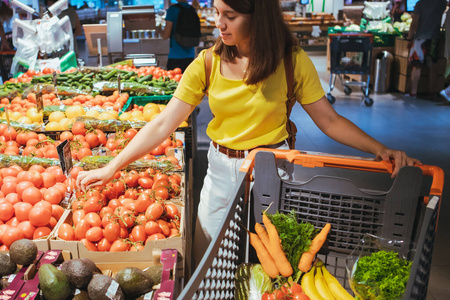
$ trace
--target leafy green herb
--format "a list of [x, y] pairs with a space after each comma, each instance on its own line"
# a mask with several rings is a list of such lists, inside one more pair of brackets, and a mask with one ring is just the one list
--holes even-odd
[[407, 284], [409, 277], [410, 270], [412, 262], [400, 258], [396, 252], [381, 250], [383, 251], [375, 252], [368, 256], [364, 256], [358, 259], [352, 280], [356, 291], [362, 299], [375, 299], [388, 300], [401, 299]]
[[302, 254], [309, 249], [312, 240], [317, 234], [319, 232], [312, 224], [303, 222], [298, 223], [296, 216], [295, 211], [292, 211], [288, 214], [283, 214], [278, 212], [273, 215], [267, 214], [267, 215], [272, 223], [276, 228], [280, 237], [282, 248], [285, 253], [288, 260], [293, 268], [295, 273], [299, 272], [298, 263]]

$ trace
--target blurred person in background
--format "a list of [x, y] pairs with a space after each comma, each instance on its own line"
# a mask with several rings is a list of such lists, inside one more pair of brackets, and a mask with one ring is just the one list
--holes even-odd
[[[447, 5], [447, 9], [445, 14], [445, 18], [443, 26], [445, 30], [445, 50], [444, 55], [447, 59], [447, 70], [445, 74], [448, 76], [449, 72], [449, 67], [450, 67], [449, 63], [450, 59], [450, 2], [448, 2]], [[446, 104], [450, 104], [450, 84], [447, 88], [441, 91], [440, 94], [444, 99], [446, 102]]]
[[3, 24], [5, 22], [9, 22], [11, 19], [13, 15], [13, 11], [9, 6], [7, 2], [3, 0], [1, 0], [0, 3], [0, 27], [1, 51], [11, 51], [13, 50], [5, 32]]
[[191, 7], [186, 0], [177, 0], [178, 3], [175, 5], [171, 5], [167, 11], [166, 16], [165, 23], [166, 23], [163, 31], [158, 27], [157, 29], [161, 35], [162, 39], [166, 39], [170, 38], [170, 48], [168, 58], [167, 67], [166, 65], [167, 70], [172, 70], [178, 67], [184, 72], [188, 65], [194, 60], [195, 56], [195, 47], [186, 48], [177, 43], [174, 37], [175, 31], [177, 24], [177, 20], [180, 12], [180, 8], [176, 5], [181, 5], [187, 8]]
[[447, 5], [446, 0], [419, 0], [415, 6], [412, 15], [412, 20], [408, 34], [409, 63], [412, 67], [411, 76], [411, 84], [410, 93], [404, 96], [416, 98], [419, 80], [421, 75], [421, 66], [425, 64], [427, 55], [433, 55], [430, 52], [432, 41], [438, 37], [440, 27], [443, 14]]
[[394, 0], [394, 3], [392, 4], [391, 15], [393, 22], [401, 22], [401, 16], [406, 10], [405, 0]]

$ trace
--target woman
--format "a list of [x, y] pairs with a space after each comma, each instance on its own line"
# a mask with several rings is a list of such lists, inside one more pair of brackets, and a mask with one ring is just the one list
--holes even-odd
[[12, 51], [12, 49], [5, 33], [3, 25], [4, 22], [9, 22], [12, 17], [13, 13], [13, 11], [9, 6], [6, 1], [1, 0], [0, 3], [0, 34], [1, 46], [0, 51]]
[[[209, 80], [209, 102], [214, 117], [208, 126], [207, 133], [212, 140], [208, 154], [209, 163], [198, 210], [198, 218], [207, 238], [212, 238], [216, 234], [235, 186], [237, 173], [244, 158], [229, 158], [241, 154], [248, 154], [245, 150], [264, 145], [269, 147], [288, 149], [285, 141], [288, 135], [286, 129], [286, 101], [287, 87], [283, 59], [287, 51], [292, 51], [296, 89], [296, 98], [321, 130], [330, 137], [346, 145], [374, 154], [377, 159], [395, 160], [395, 175], [401, 166], [410, 165], [419, 161], [407, 157], [404, 152], [389, 149], [369, 136], [348, 120], [336, 113], [325, 97], [316, 70], [304, 51], [294, 46], [295, 42], [284, 22], [278, 0], [214, 0], [215, 22], [220, 32], [212, 57], [211, 72]], [[105, 184], [113, 177], [114, 173], [135, 160], [141, 158], [173, 132], [182, 121], [186, 119], [203, 98], [206, 85], [205, 72], [205, 50], [188, 67], [171, 101], [158, 117], [146, 125], [122, 152], [104, 168], [94, 171], [78, 173], [77, 185], [83, 189]]]

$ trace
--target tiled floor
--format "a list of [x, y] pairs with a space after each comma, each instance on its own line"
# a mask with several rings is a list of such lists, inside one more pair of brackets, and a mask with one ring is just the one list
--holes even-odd
[[[427, 300], [450, 300], [450, 261], [448, 249], [450, 249], [450, 204], [447, 200], [450, 195], [450, 107], [429, 100], [404, 98], [400, 93], [370, 95], [374, 100], [373, 106], [369, 108], [359, 101], [363, 93], [356, 91], [347, 97], [339, 87], [333, 90], [333, 95], [337, 98], [334, 107], [339, 113], [352, 121], [365, 131], [391, 148], [404, 150], [409, 156], [418, 158], [424, 163], [441, 167], [447, 175], [447, 183], [444, 188], [443, 201], [441, 207], [438, 231], [436, 237]], [[297, 149], [330, 153], [363, 156], [369, 155], [342, 145], [325, 136], [314, 124], [300, 106], [296, 105], [291, 115], [299, 130], [297, 140]], [[198, 127], [197, 131], [199, 148], [195, 174], [195, 192], [198, 196], [205, 170], [206, 150], [210, 140], [205, 134], [205, 129], [212, 116], [206, 100], [201, 104], [198, 119]], [[326, 69], [326, 53], [310, 52], [309, 54], [319, 74], [324, 90], [328, 91], [329, 73]]]

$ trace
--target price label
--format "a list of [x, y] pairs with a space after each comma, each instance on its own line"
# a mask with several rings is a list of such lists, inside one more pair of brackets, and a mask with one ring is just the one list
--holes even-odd
[[119, 73], [117, 77], [118, 83], [118, 91], [120, 97], [121, 94], [121, 77]]
[[36, 94], [36, 104], [38, 113], [44, 109], [43, 99], [42, 96], [42, 92], [40, 92]]
[[60, 164], [63, 172], [66, 176], [69, 176], [69, 174], [73, 167], [71, 152], [70, 148], [70, 144], [68, 140], [64, 140], [61, 144], [57, 146], [57, 152], [60, 160]]

